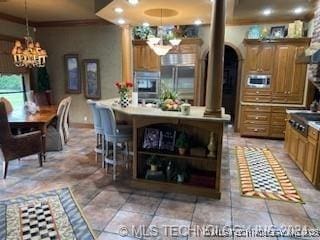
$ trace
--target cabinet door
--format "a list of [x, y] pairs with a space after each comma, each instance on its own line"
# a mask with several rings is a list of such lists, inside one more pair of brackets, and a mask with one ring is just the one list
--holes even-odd
[[306, 161], [307, 151], [308, 143], [307, 138], [300, 136], [299, 135], [298, 146], [298, 151], [296, 161], [297, 166], [303, 171], [305, 162]]
[[274, 60], [274, 46], [266, 45], [264, 45], [260, 47], [258, 61], [258, 71], [267, 74], [272, 74], [273, 70]]
[[288, 152], [289, 154], [291, 139], [291, 126], [287, 121], [286, 125], [285, 136], [285, 140], [284, 147], [287, 153]]
[[308, 138], [308, 147], [307, 156], [306, 160], [304, 164], [304, 173], [307, 178], [312, 182], [314, 181], [314, 177], [315, 165], [317, 153], [317, 141], [313, 140], [312, 138]]
[[246, 68], [247, 72], [258, 72], [259, 64], [258, 65], [259, 59], [259, 52], [260, 46], [251, 46], [251, 45], [247, 47], [246, 65]]
[[[276, 47], [275, 62], [276, 60], [275, 66], [272, 83], [273, 89], [273, 95], [282, 97], [287, 95], [287, 79], [292, 77], [292, 69], [293, 61], [292, 52], [289, 45], [280, 45]], [[277, 98], [277, 101], [280, 102], [286, 101], [286, 99]]]
[[143, 61], [145, 61], [145, 66], [148, 71], [160, 71], [160, 57], [156, 55], [152, 49], [148, 46], [144, 46], [145, 50], [145, 55]]
[[134, 46], [133, 49], [133, 54], [134, 70], [137, 71], [145, 70], [146, 66], [145, 65], [146, 58], [145, 60], [145, 46]]
[[289, 154], [291, 158], [291, 160], [292, 158], [295, 162], [297, 158], [298, 149], [299, 137], [299, 135], [294, 129], [290, 128], [291, 129], [290, 132], [290, 137], [289, 142], [290, 140], [289, 147]]
[[300, 56], [305, 50], [305, 46], [299, 46], [297, 47], [292, 47], [292, 52], [293, 58], [291, 75], [287, 79], [287, 87], [288, 99], [288, 103], [297, 103], [295, 104], [303, 103], [303, 99], [305, 87], [307, 69], [307, 65], [305, 64], [296, 64], [295, 61], [299, 55]]

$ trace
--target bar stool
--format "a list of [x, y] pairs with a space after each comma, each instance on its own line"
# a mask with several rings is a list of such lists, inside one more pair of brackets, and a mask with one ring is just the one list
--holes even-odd
[[98, 154], [102, 154], [103, 152], [103, 147], [102, 147], [104, 140], [104, 136], [103, 129], [101, 124], [101, 120], [100, 113], [96, 106], [96, 102], [91, 100], [87, 100], [87, 102], [92, 112], [93, 118], [94, 127], [96, 135], [96, 146], [95, 150], [96, 154], [96, 162], [98, 162]]
[[[129, 154], [128, 142], [132, 140], [132, 126], [128, 125], [119, 125], [117, 124], [113, 110], [109, 107], [101, 104], [97, 104], [96, 106], [100, 113], [102, 126], [104, 135], [104, 139], [107, 144], [103, 144], [103, 157], [104, 161], [103, 162], [105, 168], [105, 164], [111, 164], [113, 167], [113, 180], [116, 181], [116, 169], [117, 165], [124, 165], [128, 166], [128, 162], [129, 162], [128, 158]], [[118, 143], [124, 144], [124, 149], [122, 152], [124, 157], [123, 160], [118, 160], [116, 157]], [[112, 159], [109, 158], [109, 143], [112, 143]]]

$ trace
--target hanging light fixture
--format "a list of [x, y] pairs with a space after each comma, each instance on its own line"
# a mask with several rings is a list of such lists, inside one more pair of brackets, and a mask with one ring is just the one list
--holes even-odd
[[22, 44], [19, 40], [15, 40], [15, 44], [13, 50], [12, 48], [12, 52], [14, 63], [17, 67], [30, 67], [28, 68], [37, 67], [45, 67], [47, 52], [43, 49], [41, 49], [39, 41], [34, 43], [34, 42], [31, 36], [30, 37], [29, 26], [29, 21], [27, 11], [27, 0], [25, 0], [25, 7], [26, 25], [26, 29], [27, 35], [23, 38], [25, 38], [25, 49]]
[[159, 37], [149, 37], [147, 43], [152, 50], [159, 56], [163, 56], [167, 54], [173, 47], [173, 46], [177, 46], [181, 43], [181, 39], [179, 39], [175, 38], [170, 40], [169, 41], [171, 45], [164, 45], [163, 36], [163, 9], [161, 9], [161, 19], [160, 32]]

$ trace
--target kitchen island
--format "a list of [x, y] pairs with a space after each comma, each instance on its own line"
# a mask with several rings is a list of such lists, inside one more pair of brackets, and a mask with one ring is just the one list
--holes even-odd
[[[209, 197], [220, 198], [221, 194], [220, 189], [221, 161], [224, 124], [230, 120], [230, 116], [223, 114], [222, 117], [204, 117], [205, 107], [191, 107], [190, 115], [186, 116], [180, 112], [164, 111], [158, 108], [140, 106], [136, 107], [130, 106], [124, 109], [118, 104], [116, 99], [101, 100], [99, 103], [111, 107], [115, 113], [128, 121], [132, 122], [133, 130], [133, 169], [131, 185], [135, 187], [144, 188], [150, 190], [192, 194]], [[188, 135], [188, 152], [182, 155], [180, 155], [176, 147], [175, 141], [181, 134]], [[157, 162], [158, 169], [151, 171], [150, 166], [150, 158]]]

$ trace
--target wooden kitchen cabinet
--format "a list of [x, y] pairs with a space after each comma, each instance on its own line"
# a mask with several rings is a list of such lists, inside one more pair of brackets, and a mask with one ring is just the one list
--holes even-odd
[[307, 155], [306, 155], [307, 157], [305, 162], [303, 171], [305, 176], [309, 179], [309, 181], [313, 182], [314, 180], [315, 165], [317, 154], [317, 145], [318, 145], [317, 141], [310, 137], [308, 137], [308, 142]]
[[256, 73], [258, 73], [271, 74], [273, 69], [274, 48], [274, 46], [270, 45], [252, 45], [247, 47], [247, 48], [246, 68], [247, 72]]
[[302, 104], [304, 95], [305, 84], [306, 80], [307, 66], [306, 64], [297, 64], [296, 60], [305, 50], [307, 46], [284, 45], [280, 45], [276, 47], [275, 59], [276, 59], [275, 63], [272, 87], [273, 85], [272, 102], [277, 103], [283, 103]]
[[160, 71], [160, 57], [155, 54], [151, 48], [147, 45], [134, 45], [133, 48], [133, 56], [134, 70], [137, 71]]
[[306, 162], [306, 158], [308, 151], [308, 143], [307, 138], [303, 137], [301, 134], [297, 133], [298, 135], [298, 145], [297, 150], [296, 163], [300, 170], [304, 171], [305, 164]]
[[288, 153], [290, 157], [296, 161], [298, 154], [299, 138], [299, 133], [298, 133], [293, 129], [290, 127], [291, 128], [290, 135], [289, 151]]

